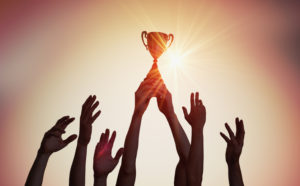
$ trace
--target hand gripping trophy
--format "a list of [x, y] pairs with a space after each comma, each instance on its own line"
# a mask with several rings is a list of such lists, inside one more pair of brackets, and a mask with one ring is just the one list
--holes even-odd
[[[167, 35], [167, 34], [160, 32], [152, 32], [148, 33], [145, 31], [143, 31], [141, 35], [143, 43], [154, 59], [152, 67], [148, 74], [146, 78], [160, 78], [161, 80], [161, 76], [159, 72], [157, 64], [157, 60], [162, 54], [164, 52], [170, 47], [174, 39], [174, 35], [172, 34]], [[144, 38], [148, 39], [147, 40], [147, 44], [145, 43]], [[169, 45], [167, 47], [167, 42], [170, 41]]]

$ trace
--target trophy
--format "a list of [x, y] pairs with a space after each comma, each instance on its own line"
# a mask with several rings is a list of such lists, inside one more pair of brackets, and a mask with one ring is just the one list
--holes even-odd
[[[171, 45], [174, 39], [174, 35], [172, 34], [167, 35], [167, 34], [160, 32], [152, 32], [148, 33], [145, 31], [143, 31], [141, 35], [143, 43], [154, 59], [154, 63], [146, 78], [157, 78], [157, 77], [161, 78], [161, 76], [158, 70], [157, 63], [158, 58], [162, 55], [162, 53], [166, 51]], [[144, 38], [148, 39], [147, 40], [147, 44], [145, 43]], [[167, 42], [170, 41], [169, 45], [167, 47]]]
[[[154, 63], [156, 63], [158, 58], [162, 55], [162, 53], [166, 51], [166, 49], [170, 47], [174, 39], [174, 35], [172, 34], [167, 35], [167, 34], [160, 32], [152, 32], [148, 33], [145, 31], [143, 31], [141, 35], [143, 43], [154, 59]], [[167, 46], [166, 46], [168, 41], [170, 40], [171, 38], [171, 41], [167, 48]], [[145, 44], [144, 37], [147, 39], [147, 44]]]

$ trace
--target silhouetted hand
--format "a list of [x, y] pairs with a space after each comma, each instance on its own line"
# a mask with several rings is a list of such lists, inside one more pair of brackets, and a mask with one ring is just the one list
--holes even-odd
[[89, 142], [91, 137], [92, 129], [92, 124], [97, 118], [100, 114], [101, 113], [100, 109], [96, 114], [93, 115], [94, 110], [96, 109], [99, 104], [99, 103], [97, 100], [95, 103], [96, 98], [95, 94], [94, 96], [89, 96], [83, 105], [82, 108], [80, 120], [80, 125], [79, 138], [78, 143], [82, 144], [83, 145], [87, 145]]
[[186, 108], [187, 107], [182, 107], [185, 118], [194, 130], [195, 129], [203, 129], [206, 119], [206, 110], [202, 102], [199, 98], [199, 94], [200, 93], [196, 92], [196, 97], [192, 92], [191, 95], [190, 99], [191, 105], [191, 109], [189, 115]]
[[236, 135], [235, 135], [227, 123], [225, 123], [225, 126], [229, 134], [230, 138], [229, 138], [224, 134], [221, 132], [220, 134], [224, 139], [227, 143], [226, 156], [226, 163], [230, 165], [239, 162], [239, 160], [242, 150], [244, 142], [244, 137], [245, 133], [243, 121], [238, 119], [237, 117], [235, 121], [236, 123]]
[[65, 116], [60, 119], [57, 122], [50, 130], [46, 132], [42, 141], [39, 151], [40, 153], [49, 154], [56, 152], [60, 150], [66, 146], [77, 138], [77, 135], [74, 134], [68, 137], [67, 139], [63, 140], [61, 136], [62, 136], [63, 133], [65, 133], [65, 128], [76, 118], [70, 118], [69, 116]]
[[106, 176], [115, 168], [119, 161], [119, 160], [123, 153], [124, 149], [122, 148], [119, 149], [115, 157], [113, 158], [111, 154], [112, 149], [116, 135], [115, 131], [113, 132], [111, 137], [109, 140], [109, 131], [110, 130], [106, 129], [106, 132], [101, 134], [101, 137], [99, 142], [96, 146], [94, 157], [94, 165], [93, 165], [95, 177], [99, 177]]
[[174, 111], [172, 100], [172, 96], [171, 94], [166, 87], [166, 85], [161, 82], [159, 86], [159, 88], [156, 96], [157, 98], [157, 102], [159, 110], [164, 114], [167, 118], [170, 117], [175, 114]]
[[135, 93], [135, 108], [134, 112], [139, 115], [141, 116], [144, 113], [148, 106], [151, 98], [155, 95], [154, 91], [155, 89], [154, 87], [156, 79], [148, 79], [146, 78], [140, 85], [136, 92]]

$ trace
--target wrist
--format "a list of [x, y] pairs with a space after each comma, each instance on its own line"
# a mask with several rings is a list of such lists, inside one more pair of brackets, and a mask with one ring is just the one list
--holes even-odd
[[39, 149], [37, 155], [38, 156], [41, 158], [45, 159], [49, 159], [49, 158], [52, 153], [48, 152], [44, 152], [43, 150]]
[[239, 168], [240, 167], [239, 160], [238, 160], [231, 162], [227, 162], [228, 168], [230, 169]]
[[94, 182], [95, 184], [93, 185], [101, 185], [105, 184], [106, 186], [107, 179], [107, 175], [98, 175], [94, 174]]
[[140, 119], [141, 119], [144, 113], [144, 112], [137, 109], [134, 109], [133, 116], [133, 118]]
[[79, 137], [77, 142], [77, 146], [87, 147], [89, 143], [89, 140], [87, 143], [87, 141], [83, 139], [83, 138], [79, 133]]
[[83, 148], [87, 148], [88, 144], [88, 143], [80, 141], [81, 140], [78, 140], [77, 145], [77, 147], [85, 149]]
[[197, 123], [196, 125], [192, 125], [192, 132], [195, 133], [202, 133], [203, 135], [203, 126], [201, 125], [200, 127]]
[[177, 116], [173, 109], [165, 113], [163, 113], [168, 121], [173, 121], [177, 119]]

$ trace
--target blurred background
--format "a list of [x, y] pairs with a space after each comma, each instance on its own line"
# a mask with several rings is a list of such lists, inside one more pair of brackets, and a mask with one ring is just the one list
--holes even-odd
[[[205, 160], [203, 185], [228, 185], [225, 151], [226, 145], [218, 133], [225, 130], [224, 123], [228, 122], [235, 130], [234, 118], [238, 116], [244, 120], [246, 132], [244, 149], [241, 158], [241, 165], [245, 184], [258, 186], [275, 185], [297, 186], [300, 182], [300, 142], [299, 138], [300, 122], [299, 110], [300, 102], [300, 4], [295, 1], [245, 1], [171, 0], [161, 1], [157, 0], [73, 1], [47, 1], [0, 1], [0, 128], [1, 166], [0, 175], [1, 185], [23, 185], [36, 155], [44, 133], [63, 115], [75, 116], [76, 120], [68, 127], [66, 135], [78, 132], [81, 105], [90, 94], [95, 94], [100, 101], [101, 117], [94, 123], [92, 138], [88, 148], [86, 180], [87, 185], [93, 185], [92, 159], [95, 146], [101, 133], [107, 128], [118, 132], [113, 153], [123, 145], [134, 107], [134, 93], [151, 67], [153, 59], [141, 42], [141, 31], [157, 31], [174, 34], [175, 39], [168, 51], [159, 58], [158, 65], [167, 86], [172, 93], [175, 110], [188, 136], [190, 136], [190, 127], [184, 119], [181, 106], [189, 106], [189, 94], [193, 91], [199, 91], [207, 110], [207, 121], [205, 127]], [[154, 98], [143, 117], [137, 162], [137, 174], [136, 185], [173, 185], [174, 173], [178, 158], [172, 136], [166, 120], [158, 109]], [[44, 185], [68, 185], [69, 173], [75, 150], [74, 142], [63, 150], [52, 155], [48, 163], [44, 178]], [[115, 185], [119, 165], [109, 176], [108, 185]]]

